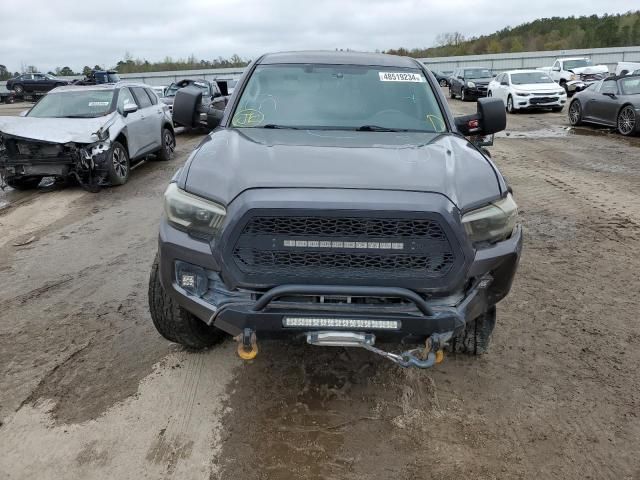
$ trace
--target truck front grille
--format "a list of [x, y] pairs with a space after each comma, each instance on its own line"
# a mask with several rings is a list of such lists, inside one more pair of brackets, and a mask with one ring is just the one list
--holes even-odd
[[455, 254], [444, 230], [437, 220], [424, 218], [402, 218], [347, 216], [333, 215], [319, 216], [310, 214], [309, 216], [254, 216], [245, 224], [235, 242], [232, 251], [234, 263], [242, 273], [252, 278], [271, 279], [278, 283], [300, 282], [304, 279], [320, 279], [324, 282], [331, 282], [349, 280], [364, 283], [369, 279], [412, 280], [436, 279], [448, 274], [455, 264]]

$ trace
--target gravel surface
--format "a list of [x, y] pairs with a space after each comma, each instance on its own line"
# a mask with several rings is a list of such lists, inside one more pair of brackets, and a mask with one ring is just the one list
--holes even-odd
[[[569, 130], [565, 113], [530, 113], [508, 116], [508, 131], [497, 136], [492, 155], [514, 189], [526, 235], [523, 258], [511, 295], [498, 306], [498, 321], [490, 353], [477, 359], [453, 355], [431, 371], [403, 370], [365, 351], [317, 348], [302, 344], [262, 342], [259, 356], [251, 363], [240, 363], [231, 340], [207, 352], [191, 353], [160, 338], [150, 323], [146, 299], [147, 279], [155, 252], [162, 193], [171, 176], [203, 136], [180, 134], [175, 159], [168, 163], [149, 162], [134, 170], [128, 185], [91, 194], [76, 188], [0, 193], [0, 479], [97, 479], [339, 479], [494, 478], [640, 479], [640, 327], [638, 320], [640, 281], [640, 139], [624, 139], [608, 130], [587, 127]], [[476, 105], [450, 100], [455, 113], [471, 113]]]

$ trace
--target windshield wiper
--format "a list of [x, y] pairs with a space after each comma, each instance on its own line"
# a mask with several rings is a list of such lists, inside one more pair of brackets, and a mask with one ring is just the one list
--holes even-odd
[[398, 129], [385, 127], [374, 125], [364, 125], [355, 129], [356, 131], [360, 131], [383, 132], [405, 132], [409, 130], [405, 129]]
[[283, 125], [273, 124], [267, 124], [263, 126], [262, 127], [262, 128], [269, 129], [298, 129], [298, 127], [292, 126]]

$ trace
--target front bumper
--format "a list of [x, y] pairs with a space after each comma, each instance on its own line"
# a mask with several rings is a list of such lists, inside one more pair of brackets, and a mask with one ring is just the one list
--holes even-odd
[[546, 108], [561, 107], [565, 105], [567, 101], [567, 94], [557, 95], [550, 94], [544, 97], [531, 95], [527, 96], [514, 95], [513, 99], [515, 107], [518, 109], [529, 109]]
[[470, 87], [464, 87], [465, 95], [468, 97], [479, 98], [486, 97], [488, 93], [488, 88], [487, 86], [483, 86], [479, 87], [477, 86], [472, 88]]
[[[476, 251], [466, 275], [468, 280], [462, 290], [433, 296], [408, 289], [379, 286], [344, 285], [285, 285], [259, 291], [240, 289], [229, 290], [218, 274], [220, 268], [211, 252], [210, 244], [192, 238], [185, 233], [175, 229], [164, 220], [161, 224], [159, 245], [160, 277], [165, 291], [181, 306], [209, 325], [213, 325], [234, 336], [239, 335], [246, 328], [253, 330], [261, 337], [293, 336], [327, 328], [319, 321], [317, 327], [284, 327], [284, 319], [288, 317], [321, 319], [384, 320], [396, 320], [399, 328], [375, 332], [376, 336], [410, 342], [423, 339], [434, 333], [441, 333], [462, 329], [467, 322], [476, 318], [507, 295], [516, 272], [522, 248], [522, 229], [518, 226], [510, 238], [493, 246]], [[208, 278], [207, 292], [197, 295], [191, 294], [179, 285], [176, 273], [176, 262], [187, 262]], [[397, 303], [375, 305], [363, 303], [324, 303], [324, 298], [394, 298], [402, 300]]]

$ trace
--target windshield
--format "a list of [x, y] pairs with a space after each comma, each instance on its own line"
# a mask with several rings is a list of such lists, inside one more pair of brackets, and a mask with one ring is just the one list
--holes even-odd
[[631, 78], [625, 78], [620, 80], [620, 84], [622, 93], [626, 95], [640, 95], [640, 77], [633, 77]]
[[83, 90], [77, 91], [52, 92], [43, 97], [29, 112], [27, 116], [31, 117], [48, 118], [93, 118], [103, 116], [110, 112], [114, 94], [114, 90]]
[[190, 84], [181, 82], [181, 86], [173, 82], [167, 89], [165, 93], [165, 97], [175, 97], [176, 93], [179, 89], [184, 88], [187, 86], [195, 86], [203, 90], [203, 95], [210, 95], [209, 88], [207, 84], [200, 82], [194, 82]]
[[535, 72], [529, 72], [525, 73], [517, 73], [511, 74], [511, 80], [512, 84], [516, 85], [531, 84], [536, 84], [555, 83], [549, 76], [543, 73]]
[[492, 76], [491, 72], [487, 69], [469, 69], [465, 70], [465, 78], [487, 78], [492, 77]]
[[576, 68], [580, 68], [584, 67], [591, 66], [593, 65], [590, 59], [579, 59], [577, 60], [569, 60], [564, 62], [564, 69], [566, 70], [570, 70]]
[[105, 72], [101, 72], [95, 74], [96, 81], [99, 83], [116, 83], [120, 81], [119, 75], [116, 73]]
[[396, 69], [367, 66], [301, 65], [264, 65], [256, 68], [245, 87], [232, 118], [232, 127], [373, 130], [404, 130], [434, 132], [446, 131], [446, 124], [435, 96], [424, 74], [418, 69]]
[[46, 79], [55, 80], [58, 79], [54, 76], [50, 74], [45, 74]]

